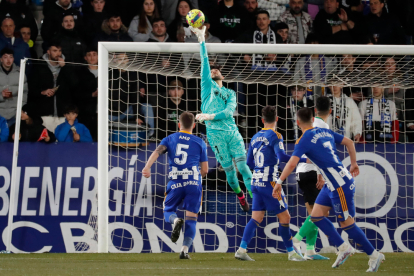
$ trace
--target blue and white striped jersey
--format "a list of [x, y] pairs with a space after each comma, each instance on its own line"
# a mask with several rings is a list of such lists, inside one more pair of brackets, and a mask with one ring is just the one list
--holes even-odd
[[344, 138], [345, 137], [328, 129], [315, 127], [310, 129], [307, 129], [297, 141], [292, 156], [300, 157], [304, 154], [315, 164], [325, 179], [327, 187], [332, 191], [346, 184], [354, 182], [352, 175], [350, 173], [343, 165], [337, 154], [336, 143], [341, 143]]
[[[285, 158], [286, 156], [283, 143], [283, 138], [281, 134], [272, 129], [264, 128], [252, 137], [251, 143], [248, 151], [247, 160], [247, 164], [252, 170], [254, 168], [253, 179], [258, 178], [262, 179], [264, 181], [277, 181], [279, 174], [278, 167], [280, 162], [286, 162]], [[290, 156], [286, 159], [289, 160]]]

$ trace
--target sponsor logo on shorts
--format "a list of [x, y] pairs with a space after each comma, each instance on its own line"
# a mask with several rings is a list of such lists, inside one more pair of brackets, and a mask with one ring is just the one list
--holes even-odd
[[354, 190], [355, 186], [355, 183], [352, 183], [350, 186], [350, 190]]

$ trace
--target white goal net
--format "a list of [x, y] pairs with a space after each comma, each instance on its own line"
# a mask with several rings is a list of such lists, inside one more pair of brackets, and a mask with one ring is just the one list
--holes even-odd
[[[210, 65], [220, 69], [225, 79], [223, 84], [236, 92], [238, 105], [234, 117], [247, 146], [251, 138], [262, 126], [260, 119], [261, 109], [267, 105], [277, 106], [279, 120], [277, 129], [283, 136], [287, 153], [292, 154], [295, 140], [301, 135], [294, 120], [297, 109], [303, 106], [313, 108], [316, 97], [326, 95], [331, 97], [333, 112], [329, 123], [332, 129], [358, 141], [356, 146], [361, 173], [356, 179], [356, 195], [357, 223], [366, 233], [375, 248], [386, 252], [414, 250], [414, 188], [413, 184], [414, 128], [413, 83], [414, 72], [412, 58], [414, 51], [411, 47], [307, 45], [266, 45], [208, 44]], [[171, 225], [165, 222], [163, 216], [163, 198], [168, 179], [167, 156], [161, 156], [153, 167], [151, 179], [141, 177], [141, 171], [150, 155], [164, 137], [177, 131], [178, 116], [184, 111], [200, 114], [200, 67], [199, 44], [139, 43], [99, 43], [99, 86], [98, 215], [91, 215], [90, 224], [96, 231], [100, 252], [177, 252], [181, 247], [181, 239], [175, 244], [170, 241]], [[240, 243], [244, 228], [251, 216], [240, 209], [235, 195], [226, 182], [225, 174], [210, 148], [208, 152], [210, 170], [203, 182], [203, 203], [197, 226], [197, 233], [191, 250], [197, 252], [234, 252]], [[278, 233], [278, 224], [275, 214], [268, 212], [249, 247], [249, 252], [286, 252], [282, 240]], [[292, 173], [283, 186], [288, 199], [292, 231], [296, 232], [307, 217], [303, 196]], [[329, 240], [320, 232], [316, 248], [329, 247]], [[195, 135], [202, 137], [207, 143], [205, 125], [197, 124]], [[339, 148], [345, 165], [351, 164], [343, 149]], [[88, 250], [87, 246], [79, 243], [78, 250]], [[108, 244], [106, 239], [99, 239], [100, 235], [109, 235]], [[183, 212], [179, 211], [178, 216], [183, 218]]]

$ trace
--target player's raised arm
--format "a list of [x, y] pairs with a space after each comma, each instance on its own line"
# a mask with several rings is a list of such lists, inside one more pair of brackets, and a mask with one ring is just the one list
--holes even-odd
[[156, 150], [152, 153], [147, 162], [143, 170], [142, 171], [142, 175], [147, 178], [149, 178], [151, 174], [150, 170], [153, 164], [158, 158], [158, 157], [166, 152], [167, 152], [167, 147], [164, 145], [159, 145]]
[[201, 66], [201, 70], [200, 74], [201, 78], [201, 86], [204, 87], [209, 86], [213, 80], [212, 80], [210, 67], [208, 55], [205, 43], [205, 34], [206, 26], [202, 27], [202, 29], [194, 28], [190, 26], [191, 31], [196, 34], [197, 37], [200, 44], [200, 50]]

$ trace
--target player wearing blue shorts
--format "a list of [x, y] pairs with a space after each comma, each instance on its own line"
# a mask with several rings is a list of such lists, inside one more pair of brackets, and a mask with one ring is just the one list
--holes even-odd
[[[178, 125], [180, 132], [170, 135], [162, 140], [160, 144], [150, 157], [142, 172], [145, 177], [151, 177], [150, 169], [153, 164], [161, 154], [168, 153], [169, 171], [169, 181], [167, 185], [165, 201], [164, 202], [164, 215], [165, 221], [171, 223], [173, 230], [171, 235], [171, 239], [174, 243], [178, 240], [182, 226], [185, 224], [183, 245], [180, 255], [180, 259], [190, 259], [188, 251], [195, 237], [196, 231], [197, 214], [201, 208], [202, 196], [202, 178], [207, 174], [208, 170], [207, 147], [204, 141], [199, 137], [192, 135], [192, 130], [195, 126], [194, 119], [194, 115], [188, 112], [184, 112], [180, 116]], [[186, 211], [185, 220], [178, 218], [176, 212], [181, 203]]]
[[[247, 255], [247, 247], [254, 235], [255, 235], [256, 229], [263, 220], [266, 211], [272, 211], [276, 213], [280, 223], [279, 232], [287, 249], [289, 257], [288, 259], [294, 261], [303, 261], [305, 260], [299, 250], [295, 248], [292, 242], [292, 237], [289, 225], [290, 219], [287, 202], [283, 190], [276, 199], [272, 197], [272, 190], [278, 178], [278, 167], [280, 162], [287, 162], [291, 157], [285, 154], [282, 135], [275, 131], [277, 119], [276, 108], [272, 106], [266, 106], [262, 111], [262, 120], [264, 127], [261, 131], [254, 135], [250, 143], [247, 160], [249, 167], [254, 170], [252, 184], [253, 199], [252, 216], [245, 229], [240, 247], [236, 252], [235, 258], [240, 260], [255, 261]], [[306, 158], [301, 161], [306, 163]]]
[[[311, 215], [311, 219], [314, 224], [325, 233], [339, 250], [338, 256], [332, 267], [336, 268], [343, 264], [355, 251], [354, 248], [343, 240], [331, 222], [325, 215], [333, 208], [341, 227], [355, 243], [359, 245], [363, 251], [369, 255], [369, 267], [367, 272], [376, 272], [382, 261], [386, 259], [383, 254], [376, 251], [363, 232], [356, 224], [354, 219], [355, 215], [355, 206], [354, 202], [355, 186], [354, 178], [359, 174], [359, 170], [356, 160], [356, 152], [353, 141], [328, 129], [320, 128], [312, 126], [313, 118], [312, 111], [308, 108], [302, 108], [297, 112], [298, 120], [298, 125], [301, 129], [303, 134], [297, 141], [292, 157], [286, 166], [273, 191], [273, 196], [278, 197], [281, 193], [281, 184], [287, 178], [297, 165], [300, 157], [304, 154], [314, 163], [324, 178], [326, 182], [315, 202]], [[336, 144], [346, 145], [351, 161], [350, 172], [344, 167], [337, 154], [336, 148]]]
[[251, 196], [251, 184], [252, 174], [246, 163], [246, 154], [245, 145], [236, 125], [233, 116], [237, 105], [235, 92], [233, 90], [223, 87], [223, 80], [224, 78], [218, 69], [214, 69], [210, 70], [210, 66], [205, 43], [205, 26], [202, 30], [189, 27], [197, 36], [200, 43], [201, 67], [201, 108], [202, 114], [198, 114], [195, 118], [201, 122], [206, 122], [207, 133], [207, 137], [213, 152], [225, 171], [228, 183], [237, 195], [242, 208], [246, 213], [249, 209], [249, 205], [239, 185], [236, 169], [233, 163], [233, 158], [242, 177], [245, 185]]

